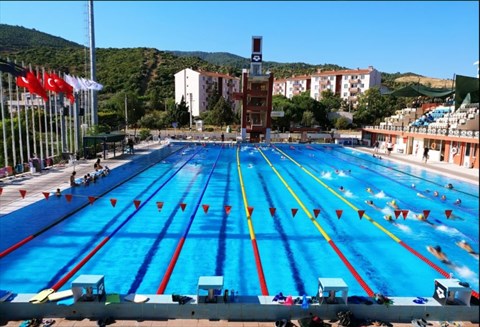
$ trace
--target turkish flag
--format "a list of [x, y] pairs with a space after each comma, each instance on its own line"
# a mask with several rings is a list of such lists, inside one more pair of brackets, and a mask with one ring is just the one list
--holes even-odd
[[41, 84], [32, 72], [28, 71], [26, 75], [26, 77], [20, 76], [17, 77], [17, 85], [21, 87], [24, 87], [28, 89], [30, 93], [32, 93], [36, 94], [40, 96], [46, 101], [48, 100], [48, 97], [45, 90], [42, 86]]
[[57, 75], [54, 72], [53, 74], [52, 72], [51, 77], [53, 77], [55, 83], [58, 87], [60, 91], [61, 92], [65, 93], [66, 96], [69, 100], [72, 105], [74, 102], [73, 87]]
[[44, 88], [47, 90], [52, 91], [56, 93], [58, 93], [60, 92], [60, 88], [59, 87], [55, 82], [55, 81], [54, 77], [45, 72], [44, 79]]

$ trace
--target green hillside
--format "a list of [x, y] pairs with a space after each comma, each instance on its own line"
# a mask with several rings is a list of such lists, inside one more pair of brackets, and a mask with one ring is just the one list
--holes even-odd
[[0, 53], [2, 54], [14, 52], [24, 49], [35, 47], [69, 48], [81, 48], [82, 46], [73, 42], [32, 29], [19, 26], [15, 26], [4, 24], [0, 24]]
[[[249, 59], [225, 52], [217, 53], [200, 52], [162, 51], [151, 48], [97, 48], [96, 53], [97, 81], [104, 85], [104, 89], [99, 93], [99, 110], [114, 107], [109, 101], [119, 94], [134, 94], [140, 101], [146, 110], [164, 108], [167, 102], [174, 97], [174, 74], [183, 69], [188, 68], [219, 72], [237, 76], [241, 76], [241, 69], [249, 67]], [[0, 56], [15, 61], [20, 64], [30, 65], [34, 68], [43, 67], [48, 70], [53, 70], [85, 77], [89, 77], [89, 50], [78, 44], [32, 29], [28, 29], [23, 27], [0, 24]], [[334, 64], [314, 65], [303, 63], [279, 63], [266, 61], [263, 67], [269, 70], [278, 78], [315, 73], [319, 69], [327, 70], [342, 69], [346, 68]], [[396, 86], [395, 79], [409, 74], [394, 74], [382, 73], [382, 78], [385, 84], [390, 87]]]

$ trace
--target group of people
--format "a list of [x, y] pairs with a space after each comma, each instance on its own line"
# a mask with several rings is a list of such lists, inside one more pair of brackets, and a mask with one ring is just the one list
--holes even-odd
[[90, 173], [88, 173], [80, 180], [79, 181], [76, 177], [76, 171], [73, 171], [70, 177], [70, 186], [73, 187], [79, 186], [83, 184], [83, 185], [87, 186], [91, 183], [89, 182], [93, 182], [95, 183], [99, 177], [101, 177], [105, 176], [109, 174], [110, 170], [107, 165], [105, 168], [101, 165], [100, 158], [98, 158], [96, 162], [94, 164], [94, 172]]

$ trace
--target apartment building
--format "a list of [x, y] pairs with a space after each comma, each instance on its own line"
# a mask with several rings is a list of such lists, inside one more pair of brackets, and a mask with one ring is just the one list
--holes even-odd
[[282, 95], [288, 98], [292, 98], [294, 96], [304, 92], [310, 90], [311, 84], [311, 77], [306, 75], [301, 76], [293, 76], [289, 78], [276, 80], [274, 81], [273, 90], [273, 95]]
[[338, 95], [343, 99], [353, 104], [355, 104], [358, 100], [358, 96], [370, 88], [376, 86], [380, 86], [381, 82], [381, 73], [371, 66], [366, 69], [346, 70], [317, 72], [311, 76], [311, 86], [310, 93], [311, 97], [317, 100], [320, 100], [322, 91], [329, 90]]
[[232, 103], [232, 110], [234, 107], [233, 92], [240, 92], [240, 79], [236, 77], [231, 76], [214, 72], [198, 71], [188, 68], [180, 71], [175, 74], [175, 103], [180, 103], [183, 97], [187, 105], [191, 110], [193, 116], [198, 116], [206, 110], [208, 104], [207, 100], [210, 94], [216, 90], [228, 101]]

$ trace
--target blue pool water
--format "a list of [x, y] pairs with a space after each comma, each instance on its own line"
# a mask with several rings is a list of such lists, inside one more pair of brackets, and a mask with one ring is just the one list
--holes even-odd
[[[230, 147], [176, 144], [169, 153], [162, 150], [141, 162], [116, 168], [96, 185], [72, 190], [73, 200], [68, 204], [64, 198], [46, 200], [3, 217], [0, 221], [0, 252], [31, 235], [36, 236], [0, 259], [0, 288], [20, 293], [32, 293], [55, 286], [60, 290], [69, 289], [73, 280], [80, 274], [105, 274], [106, 292], [155, 294], [159, 290], [166, 294], [195, 294], [199, 276], [223, 275], [225, 288], [234, 289], [241, 295], [258, 295], [267, 290], [268, 294], [316, 295], [319, 277], [343, 278], [349, 288], [349, 295], [368, 295], [369, 290], [392, 296], [432, 296], [435, 278], [444, 278], [440, 270], [467, 282], [477, 291], [479, 287], [478, 258], [457, 246], [456, 241], [465, 240], [478, 252], [479, 217], [477, 185], [444, 177], [422, 169], [378, 159], [355, 150], [334, 145], [280, 145], [258, 148], [253, 145]], [[427, 246], [440, 245], [451, 262], [443, 263], [428, 251]], [[394, 211], [387, 203], [393, 200], [409, 213], [396, 219]], [[116, 186], [107, 193], [99, 191], [102, 185], [116, 180]], [[83, 208], [69, 215], [62, 215], [76, 204]], [[414, 214], [423, 214], [427, 209], [427, 222], [416, 219]], [[98, 197], [91, 206], [86, 198], [90, 193]], [[442, 186], [450, 182], [456, 187], [451, 191]], [[143, 168], [132, 175], [133, 168], [141, 164]], [[373, 200], [376, 207], [367, 206], [365, 200]], [[458, 197], [463, 201], [460, 206], [452, 204]], [[393, 223], [383, 219], [390, 214], [394, 217]], [[444, 210], [453, 210], [449, 220]], [[443, 193], [447, 196], [446, 202], [439, 199]], [[366, 210], [361, 220], [358, 210]], [[112, 206], [111, 199], [116, 199], [116, 206]], [[96, 248], [97, 252], [87, 257]]]

